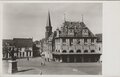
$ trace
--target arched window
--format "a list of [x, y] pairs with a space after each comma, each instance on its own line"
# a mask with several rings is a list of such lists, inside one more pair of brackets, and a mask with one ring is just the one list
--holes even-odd
[[81, 50], [77, 50], [77, 53], [81, 53]]
[[88, 50], [84, 50], [84, 53], [88, 53]]
[[91, 50], [91, 53], [94, 53], [95, 51], [96, 50]]
[[68, 51], [64, 50], [61, 52], [65, 53]]
[[71, 49], [69, 53], [73, 53], [73, 49], [72, 51]]

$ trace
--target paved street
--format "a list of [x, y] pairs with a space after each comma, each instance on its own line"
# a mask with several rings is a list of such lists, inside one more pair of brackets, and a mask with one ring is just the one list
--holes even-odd
[[[16, 60], [18, 61], [18, 72], [13, 74], [29, 74], [40, 75], [42, 71], [42, 75], [96, 75], [101, 74], [102, 68], [102, 67], [101, 63], [67, 63], [51, 62], [45, 62], [45, 65], [41, 65], [41, 58], [40, 57], [36, 58], [30, 58], [29, 62], [27, 59], [20, 59]], [[5, 72], [3, 73], [7, 73], [8, 66], [8, 62], [4, 60], [3, 63], [4, 70]]]

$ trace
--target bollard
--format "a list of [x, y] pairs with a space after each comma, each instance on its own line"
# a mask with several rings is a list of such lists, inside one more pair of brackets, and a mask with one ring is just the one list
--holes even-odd
[[14, 73], [18, 71], [17, 66], [17, 61], [15, 60], [10, 60], [8, 61], [9, 65], [8, 72], [10, 74]]

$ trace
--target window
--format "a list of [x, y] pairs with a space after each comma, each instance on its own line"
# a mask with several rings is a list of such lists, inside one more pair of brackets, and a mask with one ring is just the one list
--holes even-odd
[[33, 56], [31, 54], [31, 51], [29, 56]]
[[[20, 53], [20, 58], [21, 56], [21, 51]], [[28, 55], [27, 54], [27, 56], [28, 56]]]
[[71, 43], [73, 43], [73, 39], [70, 39]]
[[68, 51], [64, 50], [61, 52], [65, 53]]
[[91, 50], [91, 53], [94, 53], [95, 51], [96, 50]]
[[99, 48], [99, 52], [101, 50], [100, 46]]
[[77, 40], [77, 44], [80, 44], [80, 40], [78, 38]]
[[70, 33], [73, 32], [72, 28], [71, 30], [70, 28]]
[[84, 39], [85, 44], [87, 41], [87, 39]]
[[77, 53], [81, 53], [81, 50], [77, 50]]
[[94, 39], [91, 39], [92, 44], [94, 41]]
[[70, 45], [71, 47], [73, 43], [73, 39], [70, 39]]
[[70, 50], [70, 53], [73, 53], [73, 50]]
[[23, 55], [24, 57], [24, 53], [23, 51]]
[[84, 53], [88, 53], [88, 50], [85, 50]]
[[63, 42], [66, 42], [66, 39], [63, 39]]
[[82, 34], [82, 35], [86, 37], [87, 35], [88, 37], [88, 30], [87, 29], [83, 29]]

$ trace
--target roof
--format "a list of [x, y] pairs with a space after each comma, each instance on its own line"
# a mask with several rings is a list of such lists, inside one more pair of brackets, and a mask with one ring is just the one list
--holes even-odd
[[[83, 30], [85, 30], [85, 29], [88, 30], [88, 36], [87, 37], [95, 37], [94, 34], [90, 31], [90, 29], [84, 24], [84, 22], [75, 22], [75, 21], [65, 21], [62, 26], [59, 30], [60, 31], [59, 33], [60, 33], [60, 37], [69, 37], [69, 36], [71, 37], [72, 35], [73, 37], [84, 37], [84, 35], [83, 35]], [[71, 33], [70, 32], [71, 32]], [[85, 37], [86, 37], [86, 36]]]
[[17, 48], [21, 47], [19, 48], [24, 47], [32, 47], [33, 46], [33, 42], [32, 38], [15, 38], [13, 39], [15, 47], [19, 47]]
[[3, 46], [9, 45], [10, 46], [14, 46], [14, 43], [12, 39], [3, 39]]

